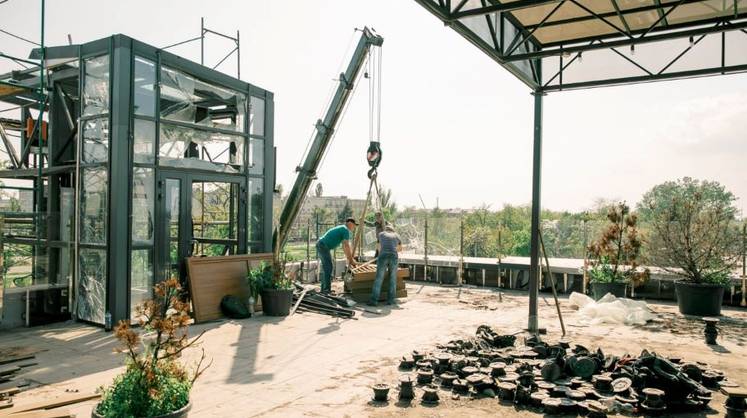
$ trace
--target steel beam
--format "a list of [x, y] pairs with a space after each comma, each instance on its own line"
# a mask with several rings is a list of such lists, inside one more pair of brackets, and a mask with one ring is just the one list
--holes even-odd
[[[538, 331], [538, 306], [539, 254], [540, 245], [539, 240], [539, 234], [541, 210], [541, 175], [542, 153], [542, 120], [543, 98], [544, 94], [541, 90], [533, 92], [534, 100], [534, 127], [532, 187], [531, 227], [530, 232], [531, 237], [530, 248], [529, 287], [529, 305], [528, 328], [529, 332], [536, 334]], [[542, 68], [538, 66], [538, 72]]]
[[497, 12], [504, 12], [543, 5], [557, 2], [560, 0], [518, 0], [508, 3], [501, 3], [474, 9], [452, 13], [450, 13], [448, 19], [452, 21], [468, 17], [480, 16]]

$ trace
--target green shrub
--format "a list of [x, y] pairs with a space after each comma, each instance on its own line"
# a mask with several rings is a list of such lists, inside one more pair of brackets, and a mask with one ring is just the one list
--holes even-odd
[[189, 403], [189, 395], [191, 387], [191, 383], [188, 379], [171, 376], [159, 368], [155, 376], [155, 385], [158, 389], [149, 391], [145, 383], [146, 379], [142, 371], [134, 367], [128, 367], [126, 372], [116, 377], [113, 383], [104, 392], [96, 413], [106, 417], [116, 418], [143, 417], [150, 417], [167, 414], [182, 408]]

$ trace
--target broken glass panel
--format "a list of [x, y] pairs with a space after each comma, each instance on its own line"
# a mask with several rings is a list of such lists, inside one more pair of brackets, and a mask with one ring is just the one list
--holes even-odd
[[131, 317], [135, 318], [135, 310], [136, 306], [148, 299], [152, 297], [152, 288], [154, 284], [154, 270], [153, 249], [143, 249], [141, 250], [133, 250], [131, 253], [131, 284], [130, 307]]
[[98, 119], [86, 120], [83, 127], [83, 155], [82, 162], [87, 163], [97, 163], [106, 162], [108, 158], [109, 128], [109, 122], [108, 118], [96, 118]]
[[87, 59], [85, 62], [84, 86], [83, 93], [84, 103], [82, 116], [103, 114], [109, 112], [109, 81], [110, 77], [109, 64], [109, 55], [103, 55], [96, 57]]
[[155, 117], [155, 84], [156, 82], [155, 63], [140, 57], [135, 57], [133, 88], [134, 98], [134, 114]]
[[159, 161], [161, 165], [199, 169], [234, 173], [243, 171], [243, 154], [245, 138], [241, 136], [195, 129], [161, 123], [160, 128]]
[[78, 318], [84, 320], [99, 324], [104, 324], [104, 317], [106, 290], [106, 250], [98, 249], [81, 248], [79, 252], [79, 277], [77, 283], [77, 295], [76, 314]]
[[249, 178], [249, 198], [248, 219], [248, 241], [263, 241], [264, 207], [263, 179], [257, 178]]
[[134, 124], [134, 134], [133, 157], [135, 163], [142, 163], [151, 164], [155, 163], [155, 123], [151, 121], [140, 119], [135, 119]]
[[246, 109], [246, 96], [241, 93], [205, 82], [183, 72], [166, 67], [162, 67], [160, 85], [160, 118], [165, 119], [243, 132]]
[[255, 135], [264, 136], [265, 103], [264, 99], [259, 98], [251, 95], [250, 102], [250, 113], [249, 124], [250, 134]]
[[107, 171], [106, 167], [82, 168], [81, 171], [80, 215], [80, 243], [107, 244]]
[[154, 204], [155, 200], [154, 185], [154, 173], [152, 168], [133, 167], [132, 186], [132, 238], [133, 244], [137, 244], [144, 245], [153, 244], [154, 225]]
[[248, 172], [251, 174], [255, 174], [262, 175], [264, 172], [264, 140], [255, 138], [250, 138], [249, 141]]

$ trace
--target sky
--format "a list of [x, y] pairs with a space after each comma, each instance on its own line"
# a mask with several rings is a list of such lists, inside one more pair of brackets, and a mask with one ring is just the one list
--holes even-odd
[[[419, 195], [429, 207], [470, 208], [486, 204], [496, 209], [506, 204], [528, 204], [531, 198], [533, 103], [529, 88], [412, 0], [318, 0], [170, 1], [47, 0], [46, 44], [66, 45], [68, 33], [79, 44], [119, 32], [160, 47], [198, 36], [201, 16], [209, 29], [231, 34], [241, 31], [241, 78], [275, 93], [275, 144], [278, 150], [277, 182], [290, 191], [300, 159], [344, 64], [345, 54], [359, 35], [352, 29], [368, 25], [384, 37], [382, 67], [381, 164], [378, 177], [383, 186], [391, 189], [399, 207], [420, 205]], [[747, 209], [747, 74], [556, 93], [544, 97], [542, 206], [547, 209], [576, 211], [591, 207], [598, 198], [625, 200], [633, 204], [653, 185], [685, 176], [718, 181], [737, 196], [739, 209]], [[364, 197], [368, 187], [365, 153], [368, 145], [368, 85], [361, 85], [349, 106], [318, 176], [326, 194]], [[34, 40], [39, 40], [39, 0], [10, 0], [0, 5], [0, 28]], [[215, 65], [231, 48], [230, 41], [210, 36], [206, 42], [206, 64]], [[0, 33], [0, 51], [26, 57], [29, 45]], [[199, 41], [170, 51], [199, 62]], [[236, 60], [232, 56], [218, 69], [235, 76]], [[9, 63], [0, 61], [0, 73], [10, 69]]]

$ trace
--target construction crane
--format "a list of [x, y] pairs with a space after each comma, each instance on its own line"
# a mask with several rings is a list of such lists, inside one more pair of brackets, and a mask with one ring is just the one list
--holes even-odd
[[273, 248], [282, 249], [286, 242], [288, 235], [312, 183], [317, 178], [317, 171], [334, 134], [343, 112], [352, 94], [355, 83], [363, 67], [370, 55], [372, 47], [381, 47], [384, 39], [371, 29], [364, 27], [361, 31], [361, 35], [345, 72], [340, 74], [339, 83], [323, 119], [317, 121], [312, 143], [302, 165], [296, 168], [298, 174], [292, 189], [288, 196], [279, 218], [279, 225], [275, 231], [273, 238]]

